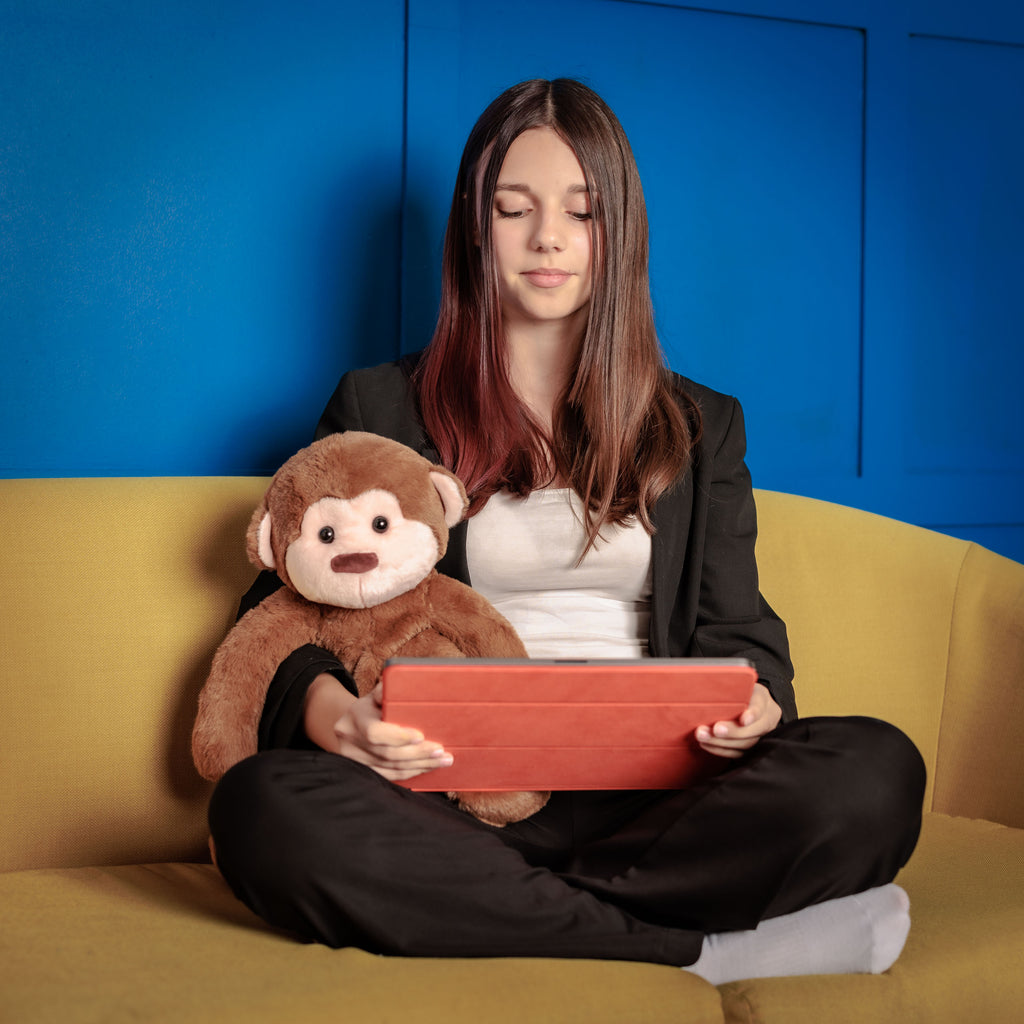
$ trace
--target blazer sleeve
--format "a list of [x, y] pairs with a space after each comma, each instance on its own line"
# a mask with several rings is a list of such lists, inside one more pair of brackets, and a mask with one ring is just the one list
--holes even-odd
[[320, 439], [333, 433], [339, 433], [351, 430], [361, 431], [366, 429], [364, 418], [362, 414], [359, 394], [356, 384], [357, 376], [350, 372], [342, 376], [319, 421], [315, 433], [315, 439]]
[[427, 442], [417, 411], [412, 375], [418, 356], [414, 354], [393, 362], [348, 372], [341, 379], [321, 417], [316, 430], [317, 440], [331, 433], [353, 430], [365, 431], [393, 439], [423, 454], [431, 454], [434, 462], [436, 457]]
[[742, 409], [738, 401], [730, 398], [730, 414], [720, 438], [711, 454], [710, 472], [701, 474], [704, 478], [706, 505], [697, 615], [690, 649], [695, 656], [746, 658], [756, 666], [760, 678], [782, 710], [784, 721], [798, 717], [792, 682], [793, 671], [785, 625], [760, 594], [755, 552], [757, 522], [751, 479], [745, 462], [746, 438]]

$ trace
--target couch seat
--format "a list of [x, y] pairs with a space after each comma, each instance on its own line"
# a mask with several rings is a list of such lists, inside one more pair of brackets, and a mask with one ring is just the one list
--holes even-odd
[[907, 867], [896, 880], [911, 896], [912, 928], [903, 954], [891, 970], [882, 976], [851, 975], [822, 978], [778, 978], [736, 982], [722, 987], [724, 1015], [729, 1024], [802, 1021], [832, 1024], [957, 1024], [1024, 1021], [1024, 912], [1019, 897], [1024, 888], [1024, 831], [991, 822], [926, 813], [921, 840]]
[[1024, 927], [1019, 901], [1001, 899], [1000, 878], [1010, 892], [1024, 885], [1024, 832], [984, 821], [928, 814], [919, 848], [900, 880], [911, 894], [914, 925], [903, 957], [887, 975], [755, 980], [715, 988], [681, 970], [645, 964], [517, 959], [447, 960], [389, 958], [300, 944], [266, 927], [236, 901], [211, 864], [168, 864], [35, 870], [0, 874], [0, 1020], [29, 1024], [141, 1021], [183, 1024], [351, 1019], [366, 1024], [403, 1024], [418, 1017], [416, 1004], [431, 1008], [429, 1019], [494, 1024], [552, 1021], [561, 1024], [667, 1024], [677, 1020], [718, 1022], [798, 1021], [861, 1024], [1020, 1019], [1024, 996], [1020, 940]]

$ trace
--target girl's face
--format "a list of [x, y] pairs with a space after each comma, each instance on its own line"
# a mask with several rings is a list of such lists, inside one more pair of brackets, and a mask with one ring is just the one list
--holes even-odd
[[584, 174], [572, 149], [548, 126], [523, 131], [512, 143], [501, 167], [492, 210], [492, 239], [499, 281], [499, 296], [506, 330], [562, 322], [582, 332], [585, 326], [591, 291], [592, 235], [591, 205]]

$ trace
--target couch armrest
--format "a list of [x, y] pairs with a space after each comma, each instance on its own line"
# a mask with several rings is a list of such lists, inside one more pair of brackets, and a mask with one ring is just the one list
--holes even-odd
[[1019, 761], [1024, 729], [1024, 566], [972, 544], [967, 548], [957, 584], [951, 627], [948, 666], [935, 779], [933, 810], [948, 814], [987, 819], [1016, 827], [1024, 827], [1024, 776]]

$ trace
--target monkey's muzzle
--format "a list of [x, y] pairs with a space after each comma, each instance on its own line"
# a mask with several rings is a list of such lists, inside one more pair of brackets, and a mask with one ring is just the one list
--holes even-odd
[[365, 573], [377, 567], [378, 563], [378, 557], [375, 553], [369, 552], [367, 553], [354, 553], [343, 555], [338, 555], [331, 559], [330, 565], [332, 570], [337, 573]]

